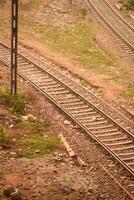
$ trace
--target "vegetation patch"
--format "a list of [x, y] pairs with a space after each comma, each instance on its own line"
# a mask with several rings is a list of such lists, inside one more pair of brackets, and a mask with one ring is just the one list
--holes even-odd
[[32, 119], [32, 118], [27, 121], [25, 121], [19, 122], [16, 126], [16, 128], [24, 129], [25, 130], [32, 134], [35, 133], [41, 134], [42, 132], [46, 130], [46, 128], [50, 126], [50, 124], [49, 120], [46, 120], [48, 119], [41, 121], [36, 119]]
[[134, 85], [129, 85], [128, 88], [121, 93], [121, 96], [127, 99], [131, 98], [132, 100], [134, 97]]
[[6, 171], [4, 169], [0, 169], [0, 176], [2, 176], [6, 174]]
[[120, 3], [127, 9], [134, 10], [134, 0], [120, 0], [119, 3]]
[[87, 9], [85, 8], [81, 8], [78, 13], [79, 16], [81, 17], [85, 17], [87, 14]]
[[1, 124], [0, 125], [0, 146], [4, 148], [7, 148], [9, 146], [11, 139], [10, 135], [6, 132]]
[[17, 95], [11, 95], [9, 90], [7, 88], [1, 87], [0, 90], [0, 103], [5, 105], [8, 106], [9, 106], [10, 110], [11, 108], [12, 113], [19, 115], [24, 114], [25, 106], [24, 97], [23, 95], [18, 93]]
[[21, 154], [20, 152], [19, 157], [23, 157], [31, 159], [34, 158], [42, 156], [48, 154], [52, 153], [57, 147], [58, 147], [59, 143], [60, 142], [58, 137], [50, 136], [52, 137], [43, 137], [40, 136], [36, 137], [32, 137], [25, 139], [22, 141], [22, 145], [23, 145], [25, 149]]

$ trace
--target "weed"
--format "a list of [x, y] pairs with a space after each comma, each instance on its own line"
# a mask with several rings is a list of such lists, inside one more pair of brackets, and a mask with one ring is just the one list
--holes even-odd
[[[33, 137], [26, 139], [23, 140], [22, 143], [26, 149], [25, 151], [24, 151], [19, 155], [20, 157], [33, 158], [40, 156], [44, 156], [43, 155], [51, 153], [54, 149], [56, 149], [59, 143], [59, 138], [57, 137], [52, 136], [50, 137], [45, 138], [43, 137], [39, 136], [37, 137]], [[39, 150], [38, 151], [38, 152], [35, 151]], [[28, 150], [27, 148], [28, 146]]]
[[3, 87], [4, 88], [0, 88], [0, 103], [4, 104], [10, 107], [11, 111], [16, 114], [19, 115], [23, 114], [24, 112], [25, 106], [24, 97], [20, 94], [15, 95], [11, 95], [8, 89]]
[[85, 8], [81, 8], [79, 11], [78, 15], [83, 17], [87, 15], [87, 9]]
[[87, 84], [87, 82], [85, 80], [81, 79], [80, 78], [80, 83], [82, 86], [86, 86]]
[[129, 98], [133, 99], [134, 97], [134, 85], [129, 85], [126, 89], [126, 90], [121, 93], [121, 96], [127, 99]]
[[41, 134], [44, 130], [45, 132], [45, 130], [50, 124], [48, 120], [43, 121], [43, 122], [39, 120], [33, 119], [29, 119], [28, 121], [20, 122], [16, 125], [16, 128], [19, 128], [24, 129], [33, 134], [34, 133], [36, 133]]
[[0, 176], [3, 176], [6, 172], [4, 169], [0, 169]]
[[0, 125], [0, 146], [4, 147], [3, 148], [8, 146], [11, 138], [10, 137], [8, 133], [6, 132], [5, 131], [2, 125]]

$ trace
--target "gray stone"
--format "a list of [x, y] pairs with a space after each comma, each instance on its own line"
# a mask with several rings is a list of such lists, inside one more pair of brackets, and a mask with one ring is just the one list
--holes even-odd
[[3, 194], [7, 196], [10, 196], [13, 191], [14, 193], [15, 189], [11, 186], [6, 186], [3, 191]]
[[72, 125], [70, 124], [72, 123], [67, 120], [65, 120], [64, 123], [64, 125]]
[[15, 189], [15, 191], [11, 193], [10, 198], [11, 196], [11, 200], [20, 200], [21, 199], [21, 195], [18, 189]]

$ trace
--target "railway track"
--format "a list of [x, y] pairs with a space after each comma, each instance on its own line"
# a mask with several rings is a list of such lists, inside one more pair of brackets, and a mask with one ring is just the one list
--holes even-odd
[[[83, 129], [86, 135], [94, 140], [98, 143], [111, 155], [115, 158], [118, 163], [125, 168], [132, 178], [134, 174], [134, 143], [133, 141], [134, 137], [133, 133], [129, 131], [116, 121], [109, 115], [102, 111], [95, 102], [91, 98], [90, 100], [86, 98], [81, 94], [74, 90], [74, 89], [71, 85], [64, 82], [60, 80], [56, 77], [56, 73], [52, 74], [50, 69], [47, 70], [43, 69], [41, 65], [36, 63], [36, 61], [32, 61], [22, 53], [22, 54], [18, 53], [18, 74], [23, 78], [29, 82], [50, 100], [57, 106], [66, 114], [78, 125]], [[6, 65], [6, 66], [10, 67], [10, 48], [6, 45], [0, 42], [0, 61]], [[130, 184], [131, 190], [132, 192], [134, 188], [134, 184]]]
[[118, 14], [106, 0], [86, 0], [89, 5], [90, 5], [103, 21], [121, 41], [123, 44], [124, 49], [128, 51], [133, 57], [134, 55], [134, 28], [124, 19]]

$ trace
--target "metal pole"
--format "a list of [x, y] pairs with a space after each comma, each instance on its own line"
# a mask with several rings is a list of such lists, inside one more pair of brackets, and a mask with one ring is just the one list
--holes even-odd
[[12, 24], [11, 31], [11, 94], [15, 95], [17, 92], [17, 51], [18, 35], [18, 0], [12, 0], [12, 14], [11, 19], [12, 23], [10, 24]]

